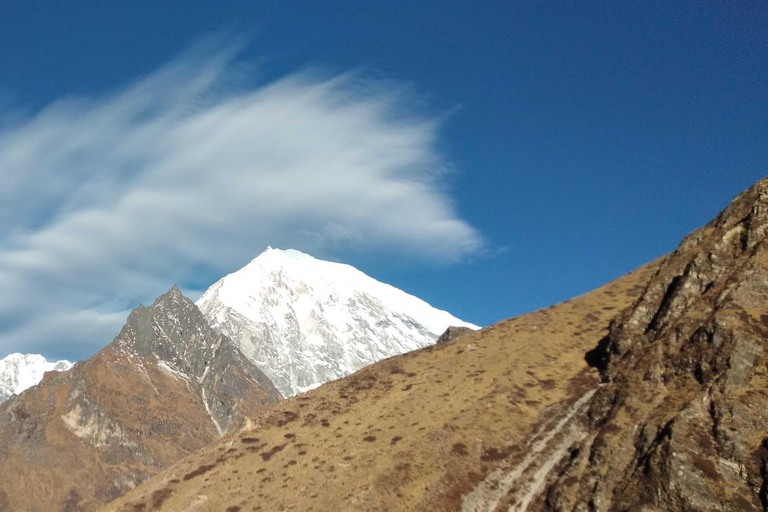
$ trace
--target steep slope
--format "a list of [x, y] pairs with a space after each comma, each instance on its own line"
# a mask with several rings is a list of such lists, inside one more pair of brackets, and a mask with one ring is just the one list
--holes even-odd
[[117, 497], [182, 457], [217, 439], [219, 435], [240, 426], [246, 417], [255, 415], [281, 397], [264, 375], [245, 358], [228, 338], [212, 331], [198, 309], [174, 287], [148, 308], [141, 305], [130, 314], [124, 327], [112, 343], [87, 361], [81, 362], [65, 373], [48, 373], [39, 385], [0, 405], [0, 510], [92, 510]]
[[26, 354], [14, 353], [0, 360], [0, 404], [15, 394], [19, 394], [23, 391], [38, 384], [43, 378], [44, 372], [55, 371], [65, 371], [72, 367], [72, 362], [64, 360], [49, 362], [43, 356], [36, 354]]
[[588, 412], [589, 437], [574, 449], [579, 453], [560, 468], [544, 497], [547, 510], [623, 510], [768, 510], [768, 284], [768, 179], [764, 179], [739, 197], [711, 223], [687, 237], [673, 254], [668, 256], [636, 305], [624, 311], [611, 326], [610, 335], [590, 354], [605, 383], [596, 394]]
[[190, 456], [104, 509], [109, 511], [170, 510], [222, 511], [325, 510], [455, 510], [478, 483], [504, 464], [522, 462], [525, 452], [582, 406], [599, 383], [598, 371], [588, 368], [583, 355], [605, 336], [610, 319], [638, 298], [658, 264], [652, 263], [587, 295], [474, 332], [462, 333], [453, 339], [371, 365], [354, 374], [278, 404], [255, 419], [253, 429], [230, 434]]
[[297, 251], [269, 248], [247, 266], [215, 283], [196, 303], [214, 328], [232, 338], [252, 362], [262, 369], [284, 396], [290, 396], [314, 388], [323, 383], [342, 377], [374, 362], [433, 344], [448, 326], [478, 327], [460, 320], [398, 289], [377, 281], [348, 265], [319, 260]]

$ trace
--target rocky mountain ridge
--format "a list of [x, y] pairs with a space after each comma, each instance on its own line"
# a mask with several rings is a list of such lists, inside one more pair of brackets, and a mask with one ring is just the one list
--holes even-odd
[[248, 361], [229, 338], [215, 332], [208, 326], [197, 307], [174, 286], [169, 292], [158, 298], [151, 307], [138, 306], [129, 316], [125, 326], [112, 343], [113, 348], [119, 353], [141, 360], [154, 358], [158, 365], [172, 375], [185, 379], [198, 390], [204, 405], [220, 435], [236, 427], [244, 416], [237, 412], [239, 401], [250, 399], [246, 395], [254, 389], [260, 389], [266, 394], [264, 403], [273, 403], [283, 398], [263, 372]]
[[479, 327], [458, 319], [398, 289], [375, 280], [349, 265], [319, 260], [298, 251], [269, 248], [244, 268], [217, 281], [196, 303], [214, 329], [230, 337], [250, 360], [262, 370], [285, 396], [292, 396], [349, 374], [376, 361], [431, 345], [450, 326]]
[[113, 342], [91, 358], [62, 373], [48, 373], [40, 384], [0, 405], [0, 510], [93, 510], [119, 496], [182, 457], [214, 441], [221, 435], [243, 425], [248, 419], [282, 398], [264, 375], [243, 356], [231, 340], [213, 331], [195, 305], [174, 287], [148, 307], [140, 305], [129, 316], [125, 325]]
[[722, 213], [705, 227], [692, 233], [667, 257], [649, 283], [639, 301], [612, 321], [609, 334], [590, 355], [590, 362], [600, 370], [604, 385], [597, 390], [588, 411], [589, 437], [572, 448], [576, 453], [559, 471], [541, 498], [545, 510], [682, 510], [765, 510], [768, 506], [768, 369], [768, 179], [764, 179], [735, 199]]
[[0, 404], [13, 395], [17, 395], [29, 388], [36, 385], [42, 380], [45, 373], [51, 371], [65, 371], [72, 367], [73, 363], [63, 360], [49, 362], [40, 354], [29, 354], [13, 353], [0, 360]]

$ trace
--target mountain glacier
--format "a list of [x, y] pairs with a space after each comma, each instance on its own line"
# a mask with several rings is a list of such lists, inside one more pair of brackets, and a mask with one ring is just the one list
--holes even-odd
[[464, 326], [474, 329], [480, 328], [430, 306], [424, 301], [372, 278], [349, 265], [320, 260], [298, 251], [269, 248], [245, 267], [223, 278], [210, 287], [196, 303], [213, 328], [225, 334], [238, 344], [243, 353], [266, 374], [284, 396], [289, 397], [350, 374], [376, 361], [433, 344], [448, 326]]
[[14, 353], [0, 360], [0, 404], [12, 396], [40, 383], [45, 373], [51, 371], [65, 371], [72, 367], [72, 363], [65, 360], [49, 362], [42, 355]]

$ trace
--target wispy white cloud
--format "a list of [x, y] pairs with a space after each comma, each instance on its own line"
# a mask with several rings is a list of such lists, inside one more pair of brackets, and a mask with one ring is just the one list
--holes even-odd
[[173, 284], [194, 282], [196, 274], [221, 275], [255, 256], [267, 245], [326, 251], [337, 244], [410, 253], [432, 260], [455, 261], [481, 250], [484, 242], [476, 230], [458, 216], [442, 186], [446, 164], [435, 149], [439, 120], [410, 112], [408, 88], [368, 78], [360, 72], [331, 75], [304, 70], [266, 84], [250, 85], [236, 69], [237, 47], [204, 44], [126, 89], [99, 99], [65, 99], [54, 103], [32, 117], [0, 127], [0, 337], [0, 355], [15, 350], [84, 355], [107, 343], [119, 328], [129, 307], [138, 299], [149, 300]]

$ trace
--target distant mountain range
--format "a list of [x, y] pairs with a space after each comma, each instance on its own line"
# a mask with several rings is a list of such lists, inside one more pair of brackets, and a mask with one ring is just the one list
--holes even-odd
[[245, 267], [215, 283], [196, 303], [214, 329], [229, 336], [245, 355], [267, 375], [285, 397], [293, 396], [352, 373], [374, 362], [431, 345], [449, 326], [480, 327], [460, 320], [444, 311], [434, 308], [422, 300], [372, 278], [349, 265], [320, 260], [298, 251], [269, 248]]
[[0, 360], [0, 404], [12, 396], [38, 384], [42, 379], [45, 372], [54, 371], [65, 371], [72, 367], [72, 362], [64, 360], [49, 362], [43, 356], [35, 354], [26, 354], [14, 353]]

